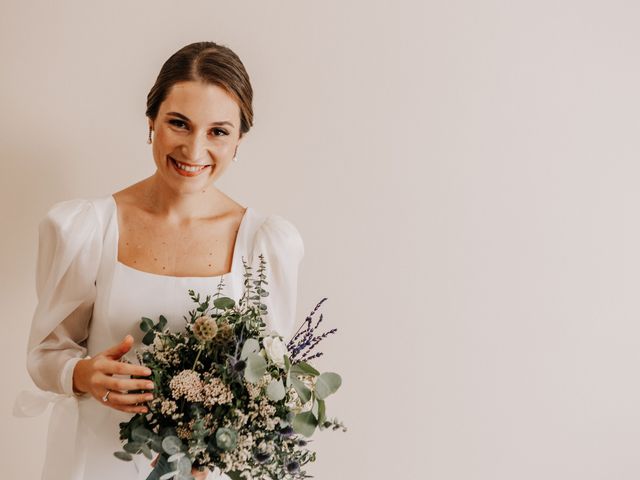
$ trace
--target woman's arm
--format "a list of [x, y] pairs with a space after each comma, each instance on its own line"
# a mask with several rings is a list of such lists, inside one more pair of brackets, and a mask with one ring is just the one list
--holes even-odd
[[98, 216], [93, 203], [84, 199], [75, 199], [56, 203], [39, 223], [38, 255], [36, 264], [36, 289], [38, 301], [32, 320], [27, 350], [27, 369], [32, 379], [39, 388], [57, 393], [73, 395], [73, 371], [77, 362], [87, 356], [86, 341], [96, 295], [96, 279], [102, 252], [102, 235]]
[[267, 313], [264, 318], [268, 328], [275, 331], [286, 339], [293, 333], [296, 311], [298, 286], [299, 266], [304, 255], [304, 244], [298, 229], [289, 221], [278, 215], [272, 214], [267, 217], [256, 232], [252, 253], [253, 257], [252, 264], [254, 273], [259, 265], [259, 255], [263, 255], [266, 265], [266, 279], [268, 283], [264, 288], [270, 293], [260, 301], [267, 305]]

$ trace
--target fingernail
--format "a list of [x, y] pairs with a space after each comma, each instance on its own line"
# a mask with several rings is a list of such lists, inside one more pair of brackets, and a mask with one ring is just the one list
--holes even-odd
[[147, 388], [149, 389], [153, 389], [154, 388], [154, 384], [150, 382], [150, 383], [147, 384]]
[[145, 374], [146, 375], [150, 375], [152, 373], [150, 369], [149, 370], [148, 368], [144, 370]]

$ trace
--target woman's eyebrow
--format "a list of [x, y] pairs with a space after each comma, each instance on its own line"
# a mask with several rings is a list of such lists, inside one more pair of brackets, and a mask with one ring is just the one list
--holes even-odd
[[[167, 112], [166, 116], [167, 115], [170, 115], [178, 117], [186, 121], [190, 121], [190, 119], [186, 116], [178, 112]], [[231, 127], [235, 127], [234, 126], [231, 122], [227, 121], [216, 121], [218, 122], [213, 122], [209, 124], [212, 125], [222, 125], [227, 124], [231, 126]]]

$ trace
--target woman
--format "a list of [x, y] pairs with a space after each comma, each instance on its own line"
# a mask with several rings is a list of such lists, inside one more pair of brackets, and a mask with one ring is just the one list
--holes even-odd
[[[267, 263], [267, 327], [286, 337], [293, 333], [298, 269], [305, 250], [299, 233], [292, 223], [277, 215], [265, 215], [250, 207], [244, 208], [213, 185], [235, 161], [240, 142], [252, 125], [252, 85], [241, 61], [229, 48], [210, 42], [199, 42], [181, 48], [165, 62], [147, 99], [149, 138], [156, 167], [155, 174], [107, 197], [68, 200], [54, 204], [40, 224], [36, 281], [38, 300], [29, 338], [27, 365], [31, 377], [42, 392], [37, 396], [22, 394], [16, 405], [18, 415], [35, 415], [43, 409], [43, 400], [55, 402], [50, 425], [47, 455], [42, 479], [144, 479], [153, 470], [149, 460], [138, 454], [132, 463], [117, 459], [112, 453], [121, 449], [118, 424], [147, 409], [144, 403], [153, 398], [153, 385], [149, 380], [129, 378], [151, 373], [136, 362], [135, 349], [141, 345], [140, 317], [166, 315], [171, 329], [184, 329], [183, 315], [194, 307], [188, 289], [212, 294], [223, 278], [225, 295], [238, 298], [244, 290], [244, 261], [255, 267], [261, 254]], [[217, 472], [192, 472], [196, 478], [226, 478]], [[127, 391], [142, 389], [145, 393], [132, 394]]]

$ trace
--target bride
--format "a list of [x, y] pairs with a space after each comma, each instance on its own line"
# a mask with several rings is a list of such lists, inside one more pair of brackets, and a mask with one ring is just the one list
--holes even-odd
[[[192, 304], [186, 293], [189, 288], [213, 291], [224, 275], [228, 296], [242, 294], [243, 278], [242, 259], [247, 258], [254, 263], [259, 252], [267, 259], [270, 289], [275, 293], [265, 299], [268, 304], [267, 325], [285, 337], [293, 331], [298, 268], [305, 251], [302, 240], [294, 225], [282, 217], [240, 205], [213, 185], [237, 159], [238, 146], [252, 125], [252, 87], [242, 62], [230, 48], [211, 42], [199, 42], [185, 46], [166, 60], [146, 100], [149, 136], [156, 173], [110, 196], [66, 200], [53, 205], [40, 224], [36, 281], [38, 304], [33, 318], [28, 346], [27, 370], [40, 390], [35, 395], [23, 391], [16, 403], [16, 415], [37, 415], [48, 402], [54, 402], [42, 479], [70, 480], [145, 479], [153, 469], [151, 461], [138, 454], [131, 463], [116, 458], [112, 453], [120, 449], [119, 424], [135, 414], [147, 412], [154, 395], [154, 385], [147, 377], [151, 371], [135, 362], [135, 349], [141, 346], [140, 317], [164, 314], [169, 320], [168, 328], [184, 328], [182, 316]], [[194, 478], [229, 478], [217, 471], [192, 471]]]

